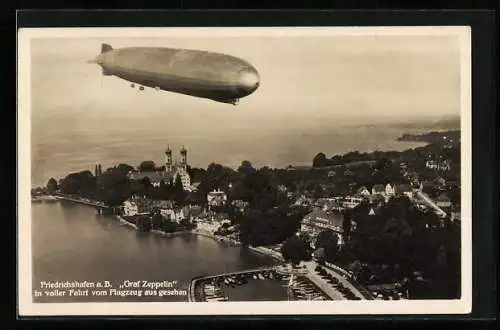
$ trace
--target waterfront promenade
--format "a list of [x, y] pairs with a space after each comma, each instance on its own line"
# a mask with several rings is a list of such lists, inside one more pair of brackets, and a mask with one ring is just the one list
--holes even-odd
[[110, 208], [102, 202], [94, 201], [88, 199], [78, 198], [60, 194], [55, 194], [54, 197], [59, 200], [64, 200], [73, 202], [90, 206], [106, 209]]
[[[303, 263], [308, 271], [306, 277], [314, 283], [323, 291], [327, 294], [334, 300], [341, 300], [345, 299], [340, 292], [336, 290], [326, 281], [322, 277], [316, 273], [315, 269], [317, 265], [317, 263], [313, 261], [308, 261]], [[370, 299], [364, 295], [345, 277], [341, 275], [337, 272], [331, 269], [326, 267], [322, 267], [327, 273], [331, 275], [339, 281], [343, 286], [347, 288], [356, 296], [362, 299]]]

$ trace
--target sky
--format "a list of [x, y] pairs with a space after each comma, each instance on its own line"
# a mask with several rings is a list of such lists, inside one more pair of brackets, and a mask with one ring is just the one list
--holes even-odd
[[[285, 125], [290, 128], [332, 122], [366, 122], [422, 116], [460, 115], [460, 56], [459, 39], [455, 36], [431, 35], [379, 35], [372, 33], [367, 35], [275, 36], [223, 37], [219, 33], [210, 37], [178, 36], [147, 38], [143, 36], [126, 38], [106, 35], [99, 38], [76, 37], [31, 39], [31, 94], [33, 126], [48, 121], [69, 119], [75, 122], [108, 118], [134, 118], [141, 120], [177, 122], [182, 119], [192, 125], [215, 131], [223, 129], [222, 122], [227, 126], [244, 128], [254, 125], [268, 125], [273, 128]], [[85, 62], [99, 54], [102, 41], [116, 48], [131, 46], [150, 46], [197, 49], [225, 53], [247, 60], [259, 71], [261, 82], [259, 89], [235, 106], [189, 96], [148, 89], [142, 92], [131, 88], [129, 83], [116, 77], [102, 76], [100, 67]]]

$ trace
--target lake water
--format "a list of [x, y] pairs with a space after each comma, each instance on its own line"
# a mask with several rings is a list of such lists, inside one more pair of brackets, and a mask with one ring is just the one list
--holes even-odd
[[[197, 276], [210, 275], [272, 265], [276, 263], [273, 259], [203, 237], [188, 234], [180, 236], [164, 237], [149, 233], [140, 233], [110, 217], [98, 216], [96, 210], [90, 207], [69, 202], [57, 202], [53, 203], [32, 203], [32, 219], [33, 289], [39, 289], [41, 281], [109, 281], [116, 287], [125, 280], [136, 281], [140, 280], [155, 281], [178, 281], [174, 288], [178, 290], [186, 290], [192, 278]], [[143, 301], [187, 301], [187, 296], [127, 298], [115, 297], [36, 297], [35, 302]], [[283, 291], [277, 287], [271, 288], [267, 287], [265, 300], [273, 299], [278, 300], [284, 299]], [[260, 290], [245, 289], [246, 300], [260, 300], [262, 295]], [[268, 283], [267, 285], [279, 286], [279, 283]]]

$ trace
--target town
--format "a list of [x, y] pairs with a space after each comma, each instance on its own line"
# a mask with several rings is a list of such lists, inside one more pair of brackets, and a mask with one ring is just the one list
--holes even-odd
[[[144, 161], [136, 168], [125, 163], [103, 170], [98, 163], [93, 171], [73, 173], [58, 181], [51, 177], [45, 188], [32, 189], [32, 199], [36, 201], [55, 196], [61, 199], [70, 199], [97, 206], [99, 210], [109, 210], [121, 220], [140, 230], [162, 233], [195, 232], [246, 247], [261, 248], [293, 265], [312, 260], [320, 267], [340, 269], [354, 282], [378, 299], [396, 299], [395, 292], [402, 292], [407, 299], [457, 299], [460, 295], [460, 211], [461, 203], [460, 180], [460, 140], [455, 131], [433, 132], [429, 144], [399, 152], [395, 151], [365, 153], [353, 152], [328, 158], [324, 153], [317, 153], [310, 167], [254, 168], [250, 161], [244, 160], [236, 170], [213, 162], [206, 169], [190, 167], [185, 147], [179, 150], [179, 159], [174, 162], [172, 149], [165, 150], [163, 165], [159, 165], [152, 161]], [[400, 140], [425, 141], [425, 137], [405, 134]]]

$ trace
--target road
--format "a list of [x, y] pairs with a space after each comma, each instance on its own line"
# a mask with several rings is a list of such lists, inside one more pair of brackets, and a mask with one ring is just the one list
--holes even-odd
[[[317, 265], [317, 263], [313, 261], [302, 262], [306, 267], [308, 271], [307, 277], [312, 281], [322, 290], [327, 294], [334, 300], [345, 300], [345, 297], [338, 291], [334, 289], [332, 285], [316, 273], [315, 269]], [[351, 284], [351, 282], [338, 273], [328, 268], [323, 267], [323, 269], [337, 279], [356, 296], [362, 299], [366, 299], [361, 292]]]
[[415, 192], [418, 197], [424, 202], [436, 211], [437, 214], [441, 216], [446, 216], [446, 212], [445, 212], [440, 208], [435, 203], [431, 198], [421, 191], [420, 190], [416, 190]]

